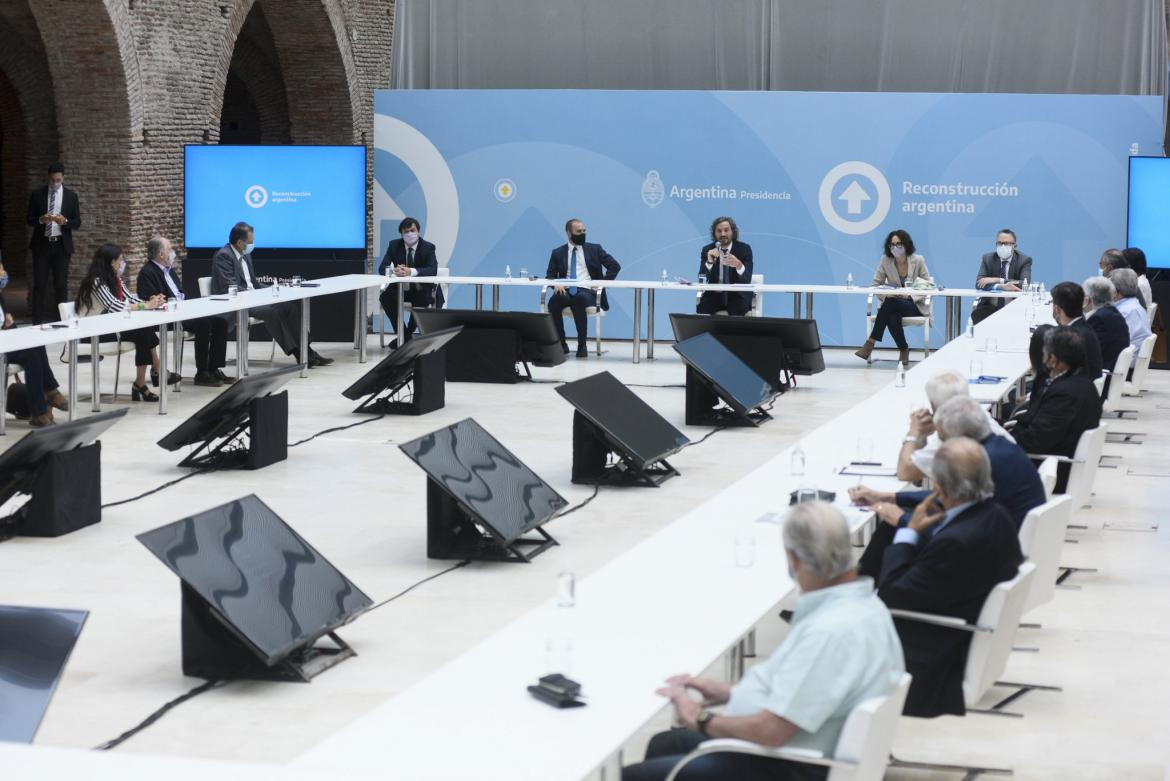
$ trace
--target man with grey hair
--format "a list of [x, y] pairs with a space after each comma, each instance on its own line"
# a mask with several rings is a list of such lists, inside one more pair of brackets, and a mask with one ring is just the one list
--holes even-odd
[[[223, 317], [205, 317], [183, 321], [182, 328], [194, 334], [194, 353], [196, 368], [194, 383], [199, 386], [216, 387], [233, 382], [221, 371], [226, 362], [227, 322]], [[156, 234], [147, 242], [147, 261], [140, 270], [137, 279], [138, 296], [146, 299], [157, 294], [179, 301], [185, 299], [182, 282], [175, 269], [176, 254], [170, 241], [166, 238]], [[169, 372], [171, 384], [180, 380], [179, 376]], [[157, 377], [152, 373], [153, 383], [158, 385]]]
[[1137, 354], [1143, 341], [1152, 334], [1149, 324], [1148, 313], [1137, 298], [1138, 292], [1137, 275], [1132, 269], [1120, 268], [1111, 272], [1109, 278], [1116, 290], [1115, 306], [1125, 319], [1129, 334], [1129, 344], [1134, 347], [1134, 364], [1136, 364]]
[[[890, 693], [905, 671], [901, 647], [887, 609], [874, 594], [872, 580], [858, 577], [853, 567], [849, 530], [843, 515], [828, 503], [814, 502], [795, 505], [784, 521], [783, 540], [790, 574], [801, 590], [787, 637], [769, 658], [753, 667], [736, 685], [685, 675], [672, 677], [659, 693], [671, 700], [682, 727], [652, 737], [644, 761], [623, 769], [622, 781], [662, 781], [688, 752], [708, 738], [735, 737], [771, 747], [787, 746], [815, 750], [831, 757], [848, 715], [861, 701]], [[827, 769], [738, 754], [711, 754], [687, 765], [679, 781], [782, 779], [824, 779]], [[718, 714], [708, 708], [721, 705], [727, 706]], [[703, 697], [701, 703], [691, 697], [691, 690]]]
[[[877, 595], [890, 607], [955, 617], [971, 623], [977, 619], [987, 595], [996, 584], [1015, 576], [1023, 559], [1014, 522], [992, 498], [991, 464], [984, 448], [973, 438], [951, 437], [939, 448], [934, 465], [935, 488], [915, 509], [907, 526], [898, 529], [882, 553]], [[971, 635], [965, 632], [917, 622], [895, 621], [906, 655], [907, 669], [913, 677], [904, 714], [922, 717], [965, 713], [962, 679]]]
[[[992, 433], [985, 411], [977, 401], [965, 396], [958, 396], [950, 399], [937, 409], [934, 416], [935, 431], [943, 442], [955, 437], [965, 437], [980, 443], [986, 452], [990, 462], [993, 485], [993, 499], [1006, 510], [1018, 529], [1029, 511], [1045, 502], [1046, 495], [1037, 470], [1025, 452], [1012, 441]], [[865, 486], [858, 486], [849, 490], [850, 499], [856, 504], [871, 507], [882, 520], [897, 518], [897, 526], [909, 524], [912, 510], [928, 496], [928, 491], [881, 492]], [[869, 546], [858, 565], [862, 574], [877, 575], [881, 564], [877, 556], [868, 555], [870, 550], [885, 549], [880, 542]], [[878, 533], [893, 536], [893, 526], [883, 523]]]
[[[1116, 290], [1112, 282], [1106, 277], [1098, 276], [1086, 279], [1083, 284], [1085, 295], [1084, 309], [1086, 322], [1096, 335], [1101, 349], [1103, 368], [1109, 373], [1115, 368], [1118, 356], [1129, 344], [1130, 338], [1128, 325], [1125, 318], [1113, 304], [1116, 298]], [[1106, 374], [1106, 386], [1103, 393], [1107, 392], [1110, 377]]]
[[[896, 477], [909, 482], [918, 482], [931, 476], [931, 465], [941, 441], [935, 430], [931, 413], [951, 398], [969, 396], [969, 384], [965, 375], [953, 370], [947, 370], [930, 377], [925, 386], [925, 391], [931, 410], [917, 410], [911, 413], [909, 429], [899, 452]], [[993, 433], [1014, 442], [1011, 436], [989, 413], [984, 413]]]

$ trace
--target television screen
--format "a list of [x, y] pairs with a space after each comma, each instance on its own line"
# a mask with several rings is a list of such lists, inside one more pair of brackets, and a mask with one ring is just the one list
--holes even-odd
[[295, 249], [364, 249], [366, 245], [366, 150], [365, 146], [267, 146], [189, 145], [185, 147], [185, 243], [188, 248], [218, 248], [227, 244], [230, 228], [241, 220], [255, 227], [258, 248]]
[[715, 385], [721, 397], [743, 414], [765, 403], [778, 393], [772, 384], [760, 376], [709, 333], [704, 333], [675, 344], [674, 348], [689, 365]]
[[344, 397], [354, 400], [388, 389], [401, 382], [413, 372], [413, 363], [418, 358], [441, 349], [463, 329], [460, 325], [452, 328], [427, 333], [414, 338], [393, 351], [377, 365], [341, 393]]
[[187, 445], [196, 444], [228, 434], [246, 417], [251, 400], [276, 393], [295, 375], [300, 372], [300, 365], [294, 365], [259, 374], [249, 375], [240, 379], [157, 442], [162, 448], [173, 451]]
[[0, 741], [32, 742], [88, 614], [85, 610], [53, 609], [0, 605]]
[[760, 375], [770, 380], [777, 381], [783, 368], [799, 375], [811, 375], [823, 371], [825, 367], [816, 320], [787, 318], [710, 315], [671, 313], [670, 318], [676, 341], [683, 341], [701, 333], [709, 332]]
[[558, 386], [554, 389], [574, 406], [577, 410], [637, 460], [639, 466], [646, 467], [676, 452], [689, 442], [689, 439], [609, 372], [603, 372]]
[[1145, 252], [1149, 267], [1170, 267], [1170, 164], [1170, 158], [1160, 157], [1129, 157], [1128, 219], [1127, 246], [1140, 248]]
[[356, 617], [373, 602], [255, 495], [250, 495], [139, 535], [137, 539], [192, 589], [270, 665]]
[[553, 366], [564, 362], [565, 358], [551, 315], [547, 313], [477, 310], [441, 309], [416, 309], [413, 313], [421, 331], [427, 333], [462, 325], [466, 332], [479, 328], [486, 329], [510, 329], [516, 331], [521, 341], [522, 358], [538, 366]]
[[91, 444], [99, 438], [107, 429], [127, 414], [129, 408], [122, 408], [31, 431], [0, 455], [0, 502], [6, 501], [21, 486], [21, 479], [37, 469], [42, 460], [52, 453], [63, 452]]
[[473, 419], [468, 418], [452, 425], [400, 445], [400, 449], [413, 460], [469, 513], [489, 526], [509, 544], [528, 531], [539, 526], [569, 503], [509, 451]]

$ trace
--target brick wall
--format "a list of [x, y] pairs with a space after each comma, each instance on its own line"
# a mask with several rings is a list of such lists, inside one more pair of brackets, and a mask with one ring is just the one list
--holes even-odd
[[[3, 113], [3, 183], [18, 182], [21, 219], [28, 188], [43, 181], [46, 164], [59, 156], [67, 166], [67, 185], [80, 193], [84, 226], [75, 236], [77, 249], [71, 271], [72, 291], [97, 245], [108, 239], [124, 246], [132, 269], [142, 262], [145, 242], [154, 231], [169, 235], [182, 248], [182, 162], [184, 144], [218, 142], [229, 71], [257, 108], [263, 143], [368, 143], [372, 173], [372, 91], [389, 85], [393, 0], [0, 0], [0, 109]], [[11, 219], [3, 225], [5, 258], [11, 262], [24, 254], [27, 231], [13, 241]], [[10, 196], [4, 183], [6, 213]]]

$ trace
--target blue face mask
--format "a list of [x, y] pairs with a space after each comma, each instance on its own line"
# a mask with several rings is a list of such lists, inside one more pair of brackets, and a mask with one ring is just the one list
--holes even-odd
[[250, 255], [254, 249], [255, 245], [254, 243], [248, 243], [245, 248], [244, 254]]

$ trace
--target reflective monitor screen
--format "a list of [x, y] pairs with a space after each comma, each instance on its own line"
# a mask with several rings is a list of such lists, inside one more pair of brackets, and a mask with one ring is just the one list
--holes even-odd
[[88, 614], [85, 610], [66, 610], [0, 605], [0, 741], [19, 742], [32, 742]]
[[741, 407], [741, 413], [754, 409], [777, 394], [771, 384], [760, 376], [709, 333], [705, 333], [675, 344], [674, 348], [689, 365], [721, 389], [726, 401]]

